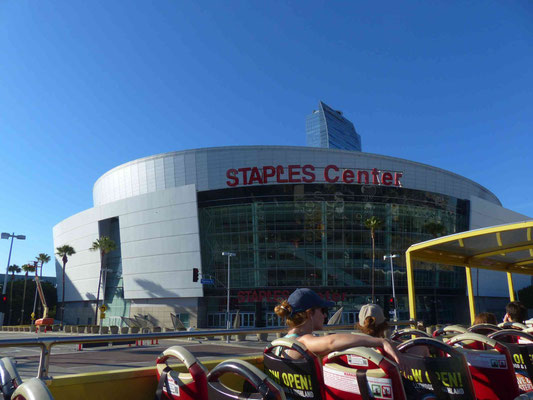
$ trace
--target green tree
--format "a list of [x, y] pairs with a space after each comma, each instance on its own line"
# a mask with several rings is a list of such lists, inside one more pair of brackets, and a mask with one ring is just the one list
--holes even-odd
[[31, 271], [33, 274], [36, 270], [36, 265], [28, 264], [26, 264], [22, 266], [22, 270], [25, 272], [24, 285], [22, 302], [20, 324], [24, 324], [24, 308], [25, 306], [26, 292], [28, 275]]
[[63, 265], [62, 272], [62, 290], [61, 313], [61, 326], [63, 325], [64, 317], [64, 310], [65, 288], [65, 273], [66, 265], [68, 261], [68, 257], [69, 257], [76, 253], [73, 247], [67, 244], [56, 248], [56, 253], [62, 260]]
[[[115, 242], [107, 236], [101, 236], [100, 238], [95, 240], [92, 244], [92, 247], [88, 250], [93, 251], [99, 251], [101, 268], [100, 270], [98, 287], [97, 292], [96, 304], [95, 315], [95, 324], [97, 324], [98, 310], [100, 289], [102, 281], [102, 274], [105, 270], [104, 265], [105, 256], [112, 251], [116, 250], [117, 247]], [[105, 284], [105, 278], [104, 280], [104, 286]]]
[[[43, 278], [42, 277], [42, 272], [43, 266], [44, 264], [49, 262], [51, 258], [48, 254], [44, 253], [40, 253], [36, 258], [36, 262], [40, 263], [40, 272], [39, 277]], [[34, 315], [36, 310], [38, 291], [37, 290], [37, 286], [36, 285], [34, 301], [33, 311]], [[41, 308], [39, 304], [39, 312]], [[36, 276], [38, 272], [36, 269]]]
[[18, 265], [14, 264], [8, 267], [8, 272], [12, 274], [11, 278], [10, 289], [9, 306], [8, 325], [10, 325], [11, 321], [12, 310], [13, 298], [12, 300], [13, 292], [13, 285], [14, 277], [15, 273], [20, 273], [21, 269]]
[[382, 221], [374, 216], [372, 216], [364, 221], [366, 228], [370, 230], [370, 233], [372, 245], [372, 260], [371, 281], [371, 300], [373, 304], [375, 301], [375, 231], [382, 225]]

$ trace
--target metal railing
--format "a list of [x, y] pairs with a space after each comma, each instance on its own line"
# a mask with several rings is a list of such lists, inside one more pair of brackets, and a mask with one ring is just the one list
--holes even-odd
[[[94, 343], [125, 342], [151, 340], [185, 338], [205, 338], [221, 336], [246, 335], [277, 333], [287, 333], [287, 327], [278, 327], [274, 328], [251, 328], [229, 329], [181, 331], [177, 332], [145, 333], [133, 334], [118, 334], [82, 336], [55, 336], [21, 339], [0, 339], [0, 348], [9, 347], [39, 347], [41, 348], [37, 378], [42, 379], [50, 379], [49, 375], [48, 377], [50, 356], [52, 347], [56, 345]], [[324, 326], [324, 331], [346, 330], [353, 331], [354, 325], [331, 325], [329, 326]], [[394, 324], [401, 325], [410, 325], [417, 324], [412, 321], [399, 321]]]

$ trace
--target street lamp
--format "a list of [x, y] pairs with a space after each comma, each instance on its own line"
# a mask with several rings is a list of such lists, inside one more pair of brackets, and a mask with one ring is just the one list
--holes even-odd
[[[231, 326], [230, 315], [230, 263], [231, 257], [235, 257], [237, 253], [229, 252], [222, 252], [222, 256], [227, 256], [228, 265], [227, 282], [227, 322], [226, 320], [227, 329], [229, 330]], [[229, 335], [227, 335], [227, 341], [229, 344]]]
[[397, 306], [395, 290], [394, 276], [393, 259], [394, 258], [398, 257], [400, 255], [395, 254], [392, 254], [388, 255], [384, 255], [382, 260], [386, 260], [388, 257], [390, 261], [391, 278], [392, 286], [392, 291], [393, 299], [394, 303], [393, 314], [394, 321], [397, 321], [397, 312], [396, 308]]
[[[21, 240], [25, 240], [27, 236], [23, 235], [15, 235], [15, 233], [11, 234], [4, 232], [0, 235], [1, 239], [7, 239], [11, 238], [10, 250], [9, 251], [8, 260], [4, 280], [2, 292], [2, 296], [6, 294], [7, 284], [7, 277], [8, 279], [10, 261], [12, 250], [14, 238]], [[0, 313], [0, 326], [4, 325], [3, 324], [4, 317], [4, 313]]]

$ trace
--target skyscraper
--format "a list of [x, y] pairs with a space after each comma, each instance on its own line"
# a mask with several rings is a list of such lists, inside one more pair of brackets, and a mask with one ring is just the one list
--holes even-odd
[[306, 119], [307, 146], [357, 151], [361, 151], [362, 149], [360, 136], [356, 131], [352, 122], [345, 118], [341, 112], [333, 109], [320, 100], [318, 110], [314, 110], [312, 114], [308, 115]]

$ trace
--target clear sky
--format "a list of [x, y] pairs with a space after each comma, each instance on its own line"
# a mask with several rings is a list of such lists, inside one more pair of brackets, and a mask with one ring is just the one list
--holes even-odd
[[[533, 217], [532, 151], [533, 101], [533, 3], [527, 0], [507, 1], [224, 1], [97, 1], [93, 0], [43, 1], [1, 0], [0, 5], [0, 231], [27, 235], [27, 241], [15, 241], [11, 263], [22, 265], [42, 252], [54, 254], [52, 227], [65, 218], [92, 207], [92, 187], [97, 178], [115, 166], [137, 158], [175, 150], [228, 145], [305, 145], [305, 117], [322, 101], [344, 112], [360, 133], [364, 151], [408, 159], [450, 170], [473, 180], [493, 191], [506, 207]], [[4, 239], [0, 243], [0, 269], [5, 269], [10, 243]], [[45, 274], [55, 274], [52, 261], [45, 268]]]

